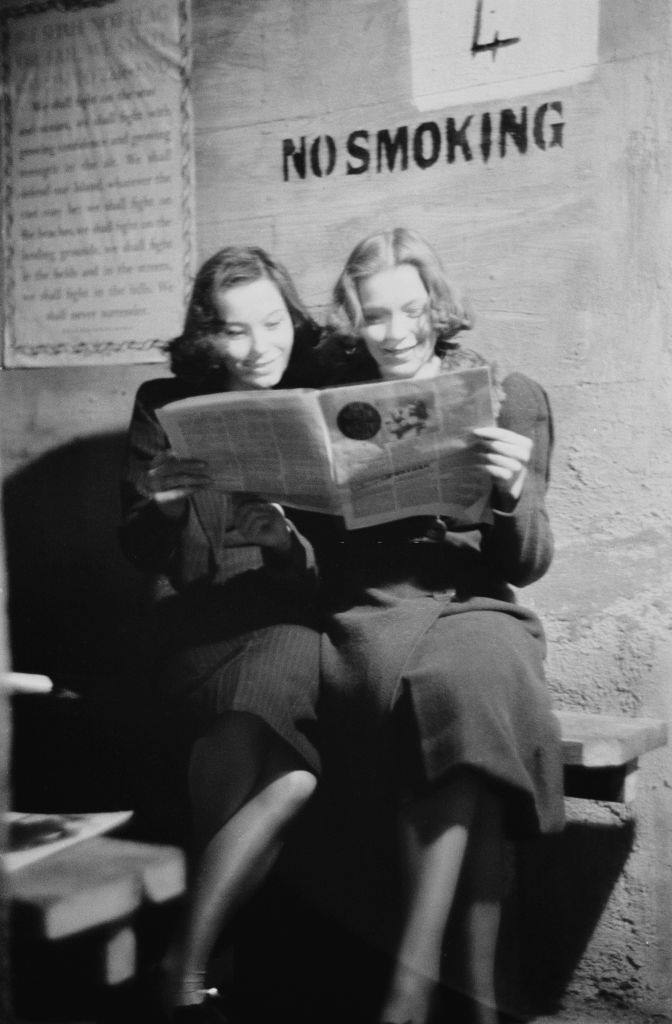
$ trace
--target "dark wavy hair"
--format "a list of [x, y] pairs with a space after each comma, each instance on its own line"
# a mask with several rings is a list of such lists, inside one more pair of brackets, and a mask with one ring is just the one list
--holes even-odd
[[294, 327], [294, 342], [289, 363], [280, 385], [284, 387], [301, 385], [310, 375], [310, 353], [318, 341], [320, 329], [300, 299], [295, 286], [286, 268], [259, 247], [245, 246], [226, 246], [203, 263], [195, 278], [185, 320], [183, 333], [167, 345], [171, 369], [176, 376], [195, 385], [202, 384], [215, 375], [226, 388], [228, 376], [224, 365], [212, 344], [212, 338], [221, 333], [223, 325], [215, 306], [215, 297], [228, 288], [266, 278], [276, 285], [286, 305]]
[[364, 321], [359, 296], [359, 283], [374, 274], [407, 263], [416, 268], [429, 296], [430, 307], [429, 314], [435, 334], [435, 351], [440, 356], [460, 345], [454, 340], [458, 332], [473, 327], [473, 316], [458, 294], [456, 289], [447, 279], [438, 254], [418, 233], [406, 228], [395, 228], [370, 235], [359, 243], [352, 251], [334, 288], [332, 317], [333, 333], [323, 344], [322, 360], [336, 360], [339, 345], [350, 366], [349, 379], [373, 379], [380, 374], [359, 334]]

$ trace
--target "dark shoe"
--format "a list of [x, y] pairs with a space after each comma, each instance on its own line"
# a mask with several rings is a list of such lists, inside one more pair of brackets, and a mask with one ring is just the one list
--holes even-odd
[[171, 1024], [235, 1024], [234, 1019], [225, 1008], [224, 1003], [220, 995], [215, 990], [207, 993], [203, 1002], [174, 1008], [170, 1018]]

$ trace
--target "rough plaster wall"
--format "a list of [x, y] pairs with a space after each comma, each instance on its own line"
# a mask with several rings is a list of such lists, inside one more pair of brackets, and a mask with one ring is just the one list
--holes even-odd
[[[567, 355], [553, 374], [551, 388], [560, 427], [553, 508], [559, 542], [555, 570], [535, 591], [535, 600], [545, 620], [550, 643], [549, 674], [559, 700], [568, 706], [670, 718], [672, 653], [670, 486], [672, 478], [669, 239], [669, 12], [662, 7], [631, 5], [631, 21], [621, 20], [610, 60], [603, 66], [587, 107], [585, 184], [592, 197], [591, 248], [578, 309], [570, 317]], [[672, 949], [672, 845], [670, 748], [645, 759], [639, 797], [631, 812], [637, 820], [633, 848], [569, 989], [576, 997], [607, 996], [622, 1004], [672, 1015], [669, 963]], [[612, 808], [572, 807], [573, 817], [618, 828], [620, 815]], [[630, 53], [623, 53], [623, 39], [635, 39], [630, 33], [640, 32]]]
[[[602, 0], [599, 68], [592, 81], [550, 94], [419, 114], [410, 101], [407, 12], [404, 0], [252, 0], [193, 0], [198, 247], [202, 258], [227, 241], [259, 241], [288, 262], [306, 299], [318, 309], [326, 303], [331, 282], [354, 240], [378, 226], [404, 222], [419, 229], [435, 242], [456, 279], [468, 290], [479, 318], [470, 343], [505, 365], [524, 369], [548, 388], [556, 416], [558, 437], [551, 505], [558, 543], [552, 573], [524, 595], [543, 615], [549, 639], [549, 678], [559, 703], [566, 706], [671, 717], [672, 611], [669, 504], [672, 490], [669, 194], [670, 12], [664, 0]], [[672, 999], [669, 963], [672, 947], [672, 748], [645, 759], [637, 802], [629, 812], [577, 802], [569, 808], [573, 821], [620, 832], [634, 817], [634, 842], [571, 983], [569, 1000], [606, 999], [643, 1012], [669, 1013]], [[561, 100], [565, 124], [564, 147], [473, 162], [352, 178], [340, 174], [304, 182], [282, 182], [280, 140], [331, 133], [340, 142], [352, 129], [394, 127], [530, 103], [530, 109], [544, 101]], [[0, 378], [5, 473], [12, 473], [71, 440], [124, 430], [135, 386], [157, 368], [7, 371]], [[578, 864], [566, 864], [569, 901]], [[83, 534], [94, 545], [94, 521]]]

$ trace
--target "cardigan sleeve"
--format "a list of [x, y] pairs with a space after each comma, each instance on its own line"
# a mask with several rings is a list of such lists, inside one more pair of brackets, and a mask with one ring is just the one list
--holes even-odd
[[545, 498], [550, 479], [550, 463], [553, 445], [553, 420], [548, 397], [540, 385], [521, 374], [510, 374], [503, 383], [505, 396], [497, 425], [529, 437], [533, 442], [531, 458], [521, 496], [511, 512], [498, 511], [493, 503], [494, 524], [484, 528], [481, 551], [485, 562], [496, 575], [515, 586], [524, 586], [542, 577], [550, 566], [553, 554], [553, 537], [545, 502]]

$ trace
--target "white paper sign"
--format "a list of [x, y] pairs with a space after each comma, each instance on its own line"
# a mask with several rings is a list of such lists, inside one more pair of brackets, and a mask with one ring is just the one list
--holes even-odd
[[571, 85], [591, 77], [598, 59], [599, 0], [435, 0], [408, 0], [413, 99], [419, 110], [518, 97]]

